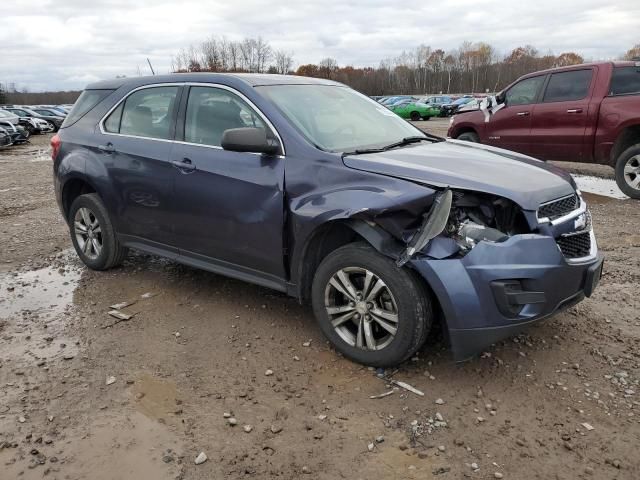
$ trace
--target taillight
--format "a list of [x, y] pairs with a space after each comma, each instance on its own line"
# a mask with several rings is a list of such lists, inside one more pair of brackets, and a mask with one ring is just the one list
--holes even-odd
[[54, 160], [55, 161], [59, 152], [61, 144], [60, 136], [56, 134], [52, 137], [50, 142], [51, 148], [52, 149], [51, 154], [52, 160]]

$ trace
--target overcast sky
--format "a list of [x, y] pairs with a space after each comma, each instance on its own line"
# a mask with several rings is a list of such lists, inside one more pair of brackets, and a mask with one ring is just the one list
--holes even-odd
[[168, 73], [172, 56], [181, 48], [214, 35], [236, 40], [249, 36], [261, 36], [275, 48], [293, 51], [295, 64], [316, 62], [325, 57], [335, 57], [340, 65], [375, 66], [380, 60], [414, 48], [422, 43], [437, 48], [452, 49], [464, 41], [485, 41], [505, 53], [520, 45], [532, 44], [542, 52], [576, 51], [588, 59], [614, 59], [640, 41], [640, 0], [617, 0], [612, 4], [605, 0], [418, 0], [307, 0], [303, 1], [215, 0], [181, 1], [175, 0], [12, 0], [3, 9], [0, 25], [0, 83], [13, 82], [32, 91], [81, 88], [89, 82], [121, 75], [149, 74], [145, 59], [149, 57], [157, 72]]

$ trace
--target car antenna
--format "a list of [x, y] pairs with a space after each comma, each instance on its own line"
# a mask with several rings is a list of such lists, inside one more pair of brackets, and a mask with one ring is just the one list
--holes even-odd
[[155, 73], [151, 63], [148, 57], [147, 56], [147, 61], [149, 65], [150, 69], [152, 73], [152, 75], [155, 75]]

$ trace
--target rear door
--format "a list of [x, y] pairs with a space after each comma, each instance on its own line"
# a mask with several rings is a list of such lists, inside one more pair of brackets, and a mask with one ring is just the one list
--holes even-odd
[[168, 160], [175, 131], [175, 119], [181, 86], [176, 85], [146, 87], [133, 92], [111, 112], [100, 126], [101, 143], [97, 148], [117, 195], [114, 216], [117, 223], [116, 230], [122, 234], [133, 236], [130, 241], [141, 241], [162, 248], [175, 243], [172, 229], [174, 208], [173, 185], [176, 170]]
[[236, 272], [244, 270], [248, 275], [261, 277], [265, 282], [280, 282], [284, 277], [283, 247], [284, 205], [284, 157], [280, 155], [265, 155], [256, 153], [228, 151], [221, 148], [222, 135], [226, 129], [246, 127], [265, 128], [270, 135], [276, 136], [273, 129], [253, 105], [238, 92], [224, 86], [204, 86], [191, 86], [187, 98], [182, 102], [178, 136], [183, 141], [177, 142], [171, 158], [173, 162], [177, 213], [175, 228], [181, 255], [194, 262], [212, 263], [221, 268], [230, 267]]
[[543, 75], [524, 79], [515, 84], [505, 92], [505, 106], [492, 115], [486, 125], [486, 132], [487, 136], [486, 143], [494, 146], [527, 154], [531, 153], [531, 146], [530, 133], [533, 108], [539, 97], [546, 75]]
[[588, 149], [584, 139], [588, 121], [592, 87], [594, 81], [595, 73], [593, 68], [588, 68], [554, 73], [550, 75], [543, 94], [541, 102], [534, 106], [531, 127], [532, 155], [544, 159], [571, 161], [584, 161], [588, 154]]

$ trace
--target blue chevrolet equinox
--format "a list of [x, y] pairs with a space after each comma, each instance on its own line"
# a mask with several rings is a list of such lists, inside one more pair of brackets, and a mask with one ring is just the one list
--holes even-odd
[[90, 269], [105, 270], [121, 264], [130, 248], [167, 257], [178, 262], [281, 291], [312, 305], [318, 325], [337, 350], [353, 360], [372, 366], [390, 366], [404, 361], [421, 348], [435, 322], [442, 322], [457, 361], [471, 357], [491, 344], [590, 296], [601, 277], [603, 258], [598, 251], [588, 208], [569, 174], [531, 157], [482, 145], [444, 139], [424, 133], [373, 100], [339, 83], [296, 76], [198, 73], [109, 80], [87, 86], [52, 142], [56, 196], [78, 256]]

